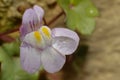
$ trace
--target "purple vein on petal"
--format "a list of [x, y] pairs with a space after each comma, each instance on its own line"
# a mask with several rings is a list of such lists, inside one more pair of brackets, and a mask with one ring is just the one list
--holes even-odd
[[26, 34], [36, 30], [40, 28], [41, 26], [42, 19], [44, 14], [44, 12], [42, 8], [38, 6], [34, 6], [34, 8], [27, 9], [24, 13], [23, 15], [22, 22], [22, 26], [20, 27], [21, 41], [25, 36]]

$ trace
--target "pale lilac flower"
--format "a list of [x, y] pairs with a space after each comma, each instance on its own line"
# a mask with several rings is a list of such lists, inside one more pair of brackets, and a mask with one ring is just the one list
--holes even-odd
[[22, 22], [22, 26], [20, 28], [20, 37], [22, 42], [20, 48], [20, 54], [21, 62], [23, 69], [30, 73], [33, 73], [39, 70], [39, 69], [42, 65], [43, 67], [47, 72], [52, 73], [59, 71], [63, 66], [65, 63], [66, 58], [65, 55], [69, 55], [73, 53], [77, 48], [79, 43], [79, 39], [78, 35], [74, 32], [68, 29], [64, 28], [55, 28], [51, 30], [49, 27], [41, 25], [44, 12], [42, 8], [35, 5], [32, 9], [27, 9], [24, 14], [23, 17]]

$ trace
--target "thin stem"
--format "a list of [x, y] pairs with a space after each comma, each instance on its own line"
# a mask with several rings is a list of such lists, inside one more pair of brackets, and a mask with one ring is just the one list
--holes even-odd
[[[5, 35], [15, 32], [19, 30], [19, 28], [17, 28], [12, 30], [11, 30], [0, 34], [0, 39], [8, 42], [14, 41], [12, 40], [14, 39], [9, 36], [5, 36]], [[47, 23], [45, 18], [43, 18], [44, 24], [49, 26], [50, 25], [55, 22], [58, 18], [64, 14], [64, 11], [61, 12], [56, 16], [48, 23]]]
[[0, 37], [4, 35], [5, 35], [15, 32], [19, 30], [19, 28], [17, 28], [12, 30], [11, 30], [0, 34]]
[[48, 80], [46, 76], [46, 73], [43, 69], [42, 71], [39, 71], [39, 73], [38, 80]]
[[48, 23], [48, 25], [50, 25], [55, 22], [58, 18], [64, 14], [64, 11], [61, 12]]
[[0, 35], [0, 39], [6, 42], [11, 42], [15, 40], [15, 39], [11, 37], [6, 35], [2, 35], [1, 37]]
[[43, 17], [44, 25], [48, 25], [47, 24], [45, 17]]
[[2, 40], [6, 42], [11, 42], [15, 40], [15, 39], [9, 36], [6, 35], [14, 32], [15, 32], [19, 30], [19, 28], [17, 28], [12, 30], [11, 30], [0, 34], [0, 40]]

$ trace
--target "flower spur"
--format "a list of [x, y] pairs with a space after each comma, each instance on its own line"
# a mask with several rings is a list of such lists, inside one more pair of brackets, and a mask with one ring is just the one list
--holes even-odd
[[64, 65], [66, 60], [66, 56], [64, 55], [69, 55], [73, 53], [77, 48], [79, 43], [79, 38], [77, 34], [75, 32], [65, 28], [55, 28], [51, 30], [49, 27], [41, 25], [43, 16], [44, 14], [44, 10], [40, 7], [36, 5], [34, 7], [26, 10], [23, 16], [22, 20], [22, 24], [20, 28], [20, 37], [21, 41], [20, 52], [20, 56], [21, 62], [23, 69], [30, 73], [33, 73], [39, 70], [39, 69], [42, 65], [43, 67], [47, 72], [52, 73], [59, 71], [63, 66]]

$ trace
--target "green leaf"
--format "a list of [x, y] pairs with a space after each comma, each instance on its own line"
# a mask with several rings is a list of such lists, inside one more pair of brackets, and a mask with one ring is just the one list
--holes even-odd
[[95, 22], [94, 17], [98, 16], [99, 15], [98, 11], [95, 6], [94, 6], [90, 0], [58, 0], [58, 2], [61, 6], [65, 12], [66, 14], [67, 19], [66, 23], [68, 27], [69, 28], [73, 30], [78, 30], [81, 34], [86, 35], [90, 35], [93, 31], [95, 27]]
[[2, 62], [6, 60], [7, 60], [7, 56], [4, 50], [0, 47], [0, 62]]
[[6, 43], [2, 45], [3, 50], [10, 56], [19, 55], [20, 49], [19, 51], [19, 46], [20, 46], [19, 42], [16, 41], [11, 43]]
[[21, 67], [20, 63], [19, 58], [15, 58], [13, 59], [8, 59], [3, 63], [2, 64], [2, 69], [1, 74], [2, 72], [1, 76], [1, 80], [37, 80], [38, 76], [37, 72], [36, 74], [28, 74], [27, 72], [23, 71], [23, 69]]
[[2, 48], [0, 45], [0, 62], [2, 63], [1, 67], [1, 71], [0, 80], [38, 80], [38, 76], [39, 74], [38, 73], [34, 74], [29, 74], [22, 69], [20, 63], [20, 59], [18, 57], [14, 57], [13, 54], [14, 53], [19, 54], [19, 50], [15, 49], [20, 47], [19, 46], [15, 44], [18, 44], [16, 42], [14, 43], [8, 43], [3, 45]]

